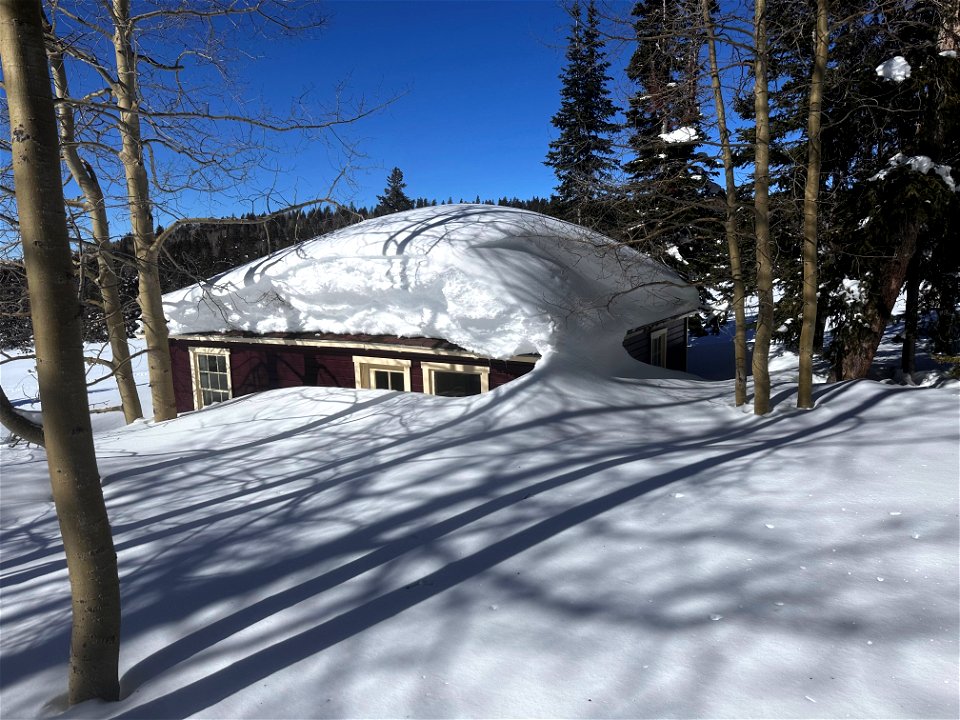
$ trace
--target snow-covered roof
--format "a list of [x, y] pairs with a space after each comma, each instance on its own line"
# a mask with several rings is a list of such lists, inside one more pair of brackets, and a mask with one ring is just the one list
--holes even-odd
[[492, 358], [529, 352], [545, 353], [568, 341], [607, 332], [623, 334], [624, 330], [696, 310], [698, 292], [666, 267], [593, 231], [530, 211], [484, 205], [449, 205], [412, 210], [366, 221], [277, 252], [205, 281], [163, 296], [171, 334], [226, 331], [362, 333], [443, 338], [466, 349]]

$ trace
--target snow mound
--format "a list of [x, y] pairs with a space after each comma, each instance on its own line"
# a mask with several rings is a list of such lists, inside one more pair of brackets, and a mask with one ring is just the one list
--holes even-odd
[[664, 266], [587, 229], [528, 211], [483, 205], [449, 205], [414, 210], [369, 220], [261, 258], [211, 279], [163, 296], [171, 334], [230, 331], [359, 333], [443, 338], [471, 351], [493, 358], [530, 352], [547, 353], [571, 338], [621, 336], [627, 329], [693, 311], [698, 305], [697, 291]]
[[899, 83], [910, 77], [911, 73], [911, 67], [903, 56], [896, 56], [876, 66], [876, 71], [877, 75], [891, 81]]

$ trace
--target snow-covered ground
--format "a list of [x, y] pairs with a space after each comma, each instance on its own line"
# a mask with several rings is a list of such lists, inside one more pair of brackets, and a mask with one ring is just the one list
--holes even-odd
[[[644, 365], [599, 365], [552, 353], [530, 375], [481, 397], [453, 398], [350, 389], [298, 388], [247, 396], [163, 423], [120, 427], [115, 414], [99, 415], [97, 445], [123, 584], [122, 702], [82, 704], [64, 714], [74, 718], [539, 717], [958, 717], [958, 392], [956, 383], [937, 388], [907, 388], [867, 381], [817, 386], [815, 411], [797, 412], [788, 356], [781, 356], [772, 414], [762, 419], [732, 407], [732, 384], [663, 377]], [[0, 487], [0, 716], [32, 718], [62, 713], [69, 631], [69, 589], [41, 450], [3, 447]], [[5, 390], [15, 398], [30, 398], [29, 379], [17, 363], [0, 369]]]

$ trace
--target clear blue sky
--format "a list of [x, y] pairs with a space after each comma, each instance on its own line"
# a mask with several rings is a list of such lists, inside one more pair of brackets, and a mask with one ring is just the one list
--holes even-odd
[[[348, 94], [363, 95], [370, 102], [400, 95], [389, 107], [345, 131], [365, 155], [353, 189], [344, 188], [343, 197], [360, 205], [373, 205], [394, 165], [404, 172], [409, 196], [442, 199], [549, 196], [554, 184], [553, 173], [542, 163], [555, 130], [549, 120], [559, 107], [559, 90], [569, 18], [557, 0], [383, 1], [338, 0], [322, 5], [330, 23], [317, 39], [289, 41], [256, 48], [263, 57], [249, 65], [249, 87], [280, 109], [307, 91], [320, 102], [329, 102], [336, 84], [343, 81]], [[294, 144], [275, 160], [287, 169], [277, 180], [287, 200], [304, 200], [327, 188], [333, 173], [328, 153], [322, 147]]]

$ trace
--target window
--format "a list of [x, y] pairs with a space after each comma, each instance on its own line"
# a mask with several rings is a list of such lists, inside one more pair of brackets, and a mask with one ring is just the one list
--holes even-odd
[[356, 388], [381, 389], [407, 391], [411, 389], [410, 376], [410, 361], [406, 360], [391, 359], [361, 356], [354, 356]]
[[650, 364], [655, 366], [666, 367], [667, 363], [667, 330], [664, 328], [651, 332], [650, 338]]
[[422, 362], [424, 393], [452, 397], [475, 395], [489, 390], [489, 369], [484, 367], [443, 363]]
[[192, 374], [196, 408], [200, 409], [214, 403], [230, 399], [231, 392], [229, 356], [229, 350], [213, 348], [190, 348], [192, 364]]

